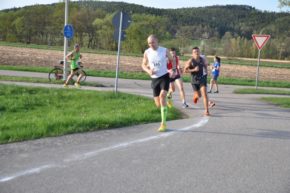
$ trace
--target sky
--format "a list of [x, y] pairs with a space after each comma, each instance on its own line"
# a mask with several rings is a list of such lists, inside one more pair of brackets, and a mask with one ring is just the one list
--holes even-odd
[[[142, 5], [147, 7], [164, 8], [172, 8], [195, 7], [200, 7], [216, 5], [248, 5], [254, 7], [259, 10], [263, 11], [280, 12], [286, 12], [284, 11], [290, 12], [290, 8], [288, 7], [282, 9], [278, 8], [278, 0], [221, 0], [167, 0], [121, 0], [123, 2], [132, 3]], [[65, 0], [0, 0], [0, 10], [16, 7], [21, 7], [29, 5], [42, 4], [48, 4], [62, 2]], [[119, 0], [113, 0], [118, 2]]]

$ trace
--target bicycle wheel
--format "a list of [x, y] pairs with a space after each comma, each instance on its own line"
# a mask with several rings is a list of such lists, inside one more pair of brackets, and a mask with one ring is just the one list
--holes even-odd
[[[80, 71], [84, 74], [83, 75], [80, 80], [80, 82], [85, 82], [87, 76], [85, 71], [83, 70]], [[75, 76], [73, 78], [74, 82], [76, 82], [78, 77], [80, 73], [78, 71]]]
[[81, 79], [81, 82], [85, 82], [87, 76], [85, 71], [83, 69], [82, 71], [83, 75]]
[[63, 70], [60, 68], [55, 67], [55, 68], [50, 71], [48, 77], [49, 81], [62, 80], [63, 76]]

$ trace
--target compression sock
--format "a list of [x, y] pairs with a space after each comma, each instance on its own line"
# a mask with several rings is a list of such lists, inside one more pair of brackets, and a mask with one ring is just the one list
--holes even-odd
[[166, 124], [167, 113], [168, 109], [167, 111], [167, 106], [163, 107], [162, 105], [161, 107], [161, 122], [164, 124]]

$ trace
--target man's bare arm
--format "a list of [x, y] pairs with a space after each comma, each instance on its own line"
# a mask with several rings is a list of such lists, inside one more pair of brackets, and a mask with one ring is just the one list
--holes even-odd
[[73, 52], [70, 52], [70, 53], [66, 55], [66, 59], [68, 60], [72, 59], [73, 55]]
[[184, 69], [184, 73], [198, 72], [199, 70], [199, 66], [194, 67], [196, 68], [190, 69], [191, 59], [189, 59], [186, 63]]
[[166, 50], [166, 55], [169, 61], [172, 62], [173, 61], [173, 57], [168, 50], [167, 48]]
[[151, 76], [151, 75], [155, 74], [153, 72], [153, 70], [151, 70], [148, 66], [148, 59], [146, 54], [144, 53], [143, 59], [142, 62], [142, 69]]

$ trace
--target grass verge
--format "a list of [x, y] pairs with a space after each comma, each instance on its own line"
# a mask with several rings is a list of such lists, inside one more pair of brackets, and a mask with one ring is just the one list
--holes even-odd
[[[41, 78], [31, 77], [27, 77], [11, 76], [1, 75], [0, 77], [0, 81], [5, 81], [22, 82], [38, 83], [42, 83], [59, 84], [64, 84], [64, 81], [62, 80], [55, 80], [49, 81], [48, 78]], [[105, 87], [104, 85], [96, 82], [91, 82], [85, 81], [87, 82], [82, 82], [81, 85], [84, 86], [101, 87]], [[69, 83], [73, 85], [73, 80]]]
[[[233, 85], [250, 86], [255, 86], [257, 80], [249, 79], [234, 78], [220, 77], [218, 81], [218, 84], [227, 85]], [[284, 88], [290, 88], [290, 82], [274, 81], [259, 81], [258, 84], [259, 87], [267, 87]], [[183, 77], [183, 80], [186, 82], [190, 82], [190, 78], [188, 74], [187, 76]], [[208, 84], [210, 81], [210, 77], [208, 77]]]
[[[74, 89], [53, 89], [26, 87], [11, 85], [6, 85], [0, 84], [0, 144], [53, 136], [58, 136], [66, 134], [81, 132], [94, 131], [121, 127], [152, 122], [160, 122], [160, 111], [154, 105], [152, 100], [144, 97], [121, 93], [89, 91]], [[181, 118], [182, 114], [177, 110], [173, 108], [168, 111], [168, 120]]]
[[286, 108], [290, 108], [290, 97], [263, 97], [262, 100], [263, 100], [270, 103]]
[[282, 95], [290, 95], [290, 91], [288, 90], [279, 90], [267, 89], [263, 89], [247, 88], [241, 88], [243, 89], [238, 89], [234, 90], [234, 93], [239, 94], [265, 94]]
[[[282, 90], [266, 89], [257, 89], [257, 90], [254, 88], [241, 88], [243, 89], [238, 89], [234, 90], [234, 93], [239, 94], [263, 94], [280, 95], [285, 95], [290, 96], [290, 91], [286, 90]], [[262, 97], [261, 99], [269, 103], [270, 103], [286, 108], [290, 108], [290, 97]]]

